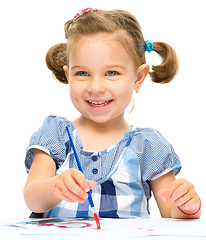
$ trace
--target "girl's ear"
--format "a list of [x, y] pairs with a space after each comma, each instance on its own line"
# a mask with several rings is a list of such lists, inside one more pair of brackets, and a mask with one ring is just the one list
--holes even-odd
[[135, 86], [134, 84], [134, 89], [137, 93], [139, 91], [145, 79], [149, 72], [149, 66], [148, 64], [144, 64], [142, 65], [141, 65], [138, 69], [136, 77]]
[[69, 84], [69, 69], [67, 65], [64, 65], [63, 68], [64, 71], [68, 82]]

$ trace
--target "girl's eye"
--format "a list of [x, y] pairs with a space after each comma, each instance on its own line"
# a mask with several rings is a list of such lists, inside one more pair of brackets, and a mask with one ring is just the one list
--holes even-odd
[[116, 71], [108, 71], [106, 75], [109, 76], [113, 76], [118, 75], [118, 72]]
[[88, 76], [88, 73], [84, 71], [79, 71], [77, 74], [77, 75], [82, 76]]

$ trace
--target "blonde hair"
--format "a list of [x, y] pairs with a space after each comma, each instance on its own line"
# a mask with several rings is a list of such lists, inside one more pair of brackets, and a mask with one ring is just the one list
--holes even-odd
[[[55, 77], [62, 83], [67, 84], [68, 82], [63, 69], [63, 65], [68, 65], [68, 58], [70, 50], [77, 40], [84, 36], [100, 33], [116, 33], [116, 36], [123, 45], [128, 53], [132, 56], [138, 67], [146, 62], [145, 55], [145, 42], [141, 28], [135, 17], [130, 13], [124, 10], [113, 10], [109, 11], [103, 10], [99, 10], [98, 13], [94, 12], [90, 12], [73, 21], [72, 19], [66, 22], [64, 27], [67, 43], [60, 43], [55, 45], [49, 49], [46, 55], [46, 62], [47, 66], [52, 72]], [[149, 73], [152, 81], [158, 83], [168, 83], [174, 78], [178, 71], [178, 66], [179, 64], [177, 55], [173, 48], [169, 44], [162, 42], [154, 42], [154, 50], [162, 59], [162, 63], [156, 66], [152, 66], [152, 71]]]

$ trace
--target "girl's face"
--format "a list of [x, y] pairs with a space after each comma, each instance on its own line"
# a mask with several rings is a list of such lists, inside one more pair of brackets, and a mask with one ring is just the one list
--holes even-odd
[[70, 93], [71, 99], [74, 105], [84, 118], [91, 120], [97, 123], [105, 123], [116, 118], [124, 117], [124, 112], [131, 100], [136, 84], [140, 84], [140, 79], [138, 79], [138, 70], [134, 62], [120, 42], [109, 37], [110, 35], [105, 33], [86, 37], [76, 42], [69, 55], [68, 79], [70, 86]]

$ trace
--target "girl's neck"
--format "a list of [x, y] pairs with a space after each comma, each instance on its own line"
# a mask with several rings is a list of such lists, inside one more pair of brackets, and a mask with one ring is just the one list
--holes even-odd
[[131, 126], [125, 121], [124, 117], [119, 119], [114, 119], [108, 122], [104, 123], [97, 123], [85, 118], [83, 116], [73, 121], [73, 124], [77, 130], [80, 136], [83, 145], [83, 149], [82, 150], [89, 152], [97, 152], [105, 150], [109, 148], [113, 144], [131, 128]]
[[118, 117], [107, 122], [101, 123], [95, 122], [82, 116], [74, 121], [73, 122], [74, 125], [77, 129], [78, 131], [78, 128], [85, 128], [91, 131], [95, 131], [97, 133], [102, 133], [120, 131], [128, 131], [131, 127], [126, 121], [124, 118], [124, 115], [120, 116], [118, 116]]

